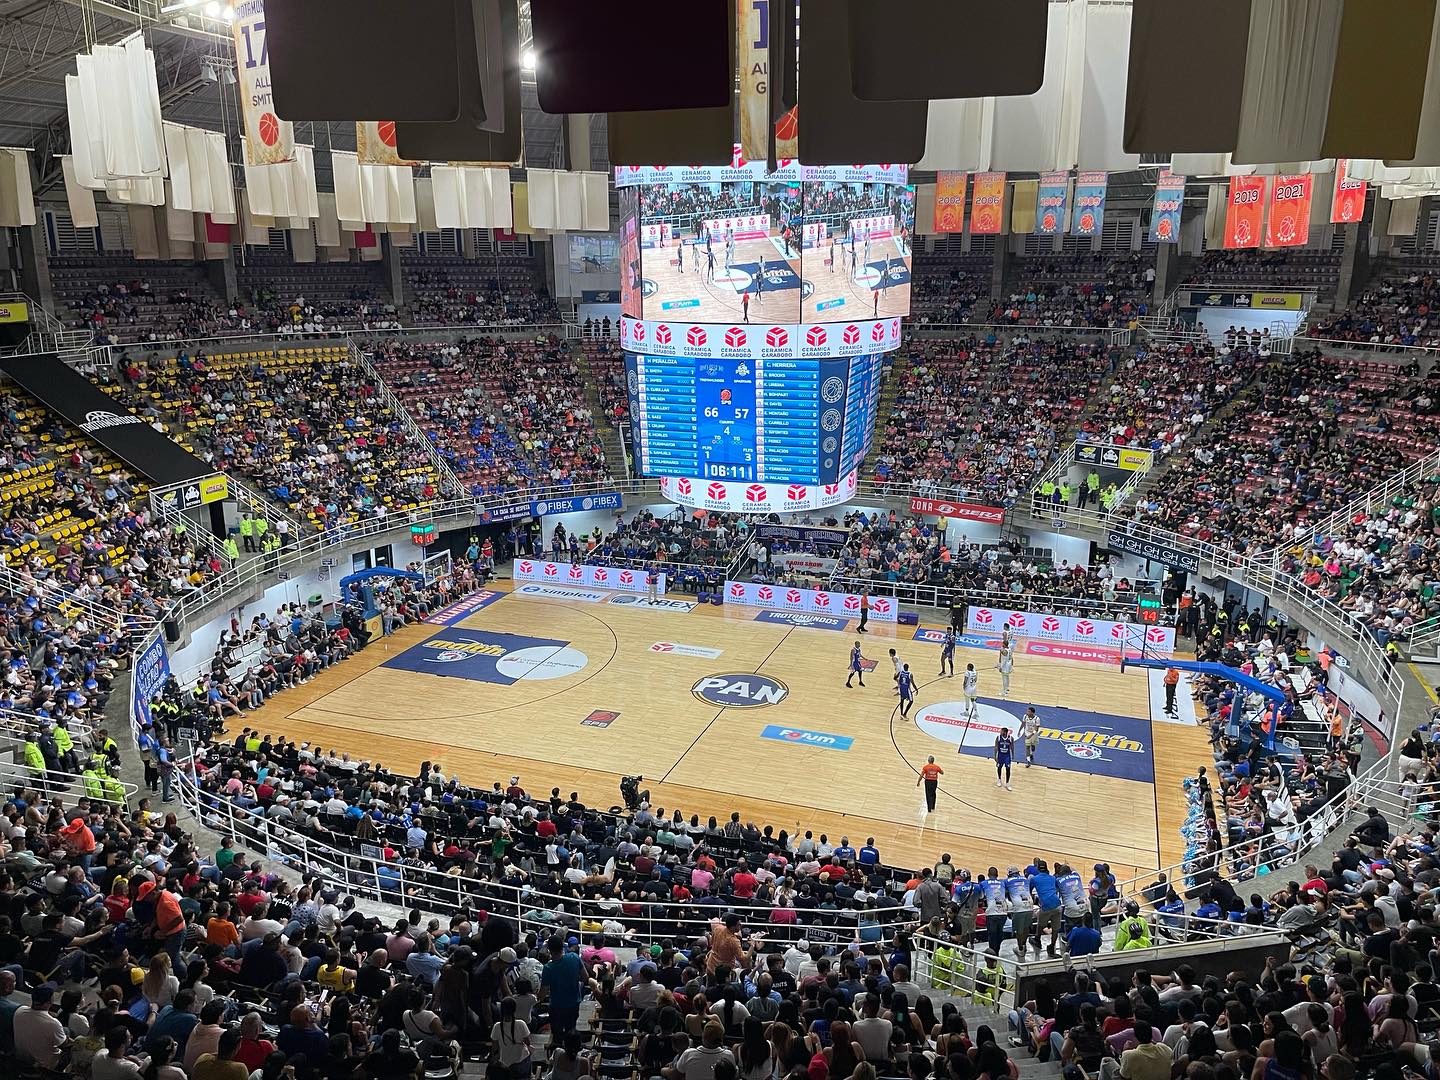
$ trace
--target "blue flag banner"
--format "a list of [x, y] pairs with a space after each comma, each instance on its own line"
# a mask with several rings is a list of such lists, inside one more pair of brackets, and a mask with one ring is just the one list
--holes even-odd
[[1072, 234], [1078, 236], [1092, 236], [1099, 235], [1103, 226], [1108, 177], [1108, 173], [1084, 171], [1077, 174], [1073, 204]]
[[1186, 181], [1186, 176], [1165, 171], [1158, 176], [1149, 232], [1149, 240], [1153, 243], [1178, 243]]
[[1035, 234], [1054, 235], [1066, 232], [1070, 182], [1069, 172], [1048, 172], [1042, 174], [1039, 181], [1035, 227]]

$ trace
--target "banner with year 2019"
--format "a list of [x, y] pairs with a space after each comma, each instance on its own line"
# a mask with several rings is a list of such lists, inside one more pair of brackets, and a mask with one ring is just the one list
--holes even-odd
[[1155, 196], [1150, 223], [1149, 240], [1153, 243], [1178, 243], [1186, 184], [1186, 176], [1165, 171], [1161, 173], [1157, 180]]
[[1230, 177], [1229, 193], [1226, 214], [1223, 246], [1228, 249], [1259, 248], [1262, 237], [1262, 224], [1265, 206], [1266, 177], [1237, 176]]
[[291, 161], [294, 157], [293, 124], [278, 118], [274, 110], [265, 17], [264, 0], [236, 0], [232, 27], [244, 127], [247, 164], [254, 166]]
[[1173, 655], [1175, 644], [1175, 631], [1174, 627], [1148, 626], [1128, 622], [1067, 616], [989, 607], [972, 607], [968, 610], [966, 629], [970, 633], [999, 635], [1006, 626], [1018, 637], [1125, 650], [1126, 655], [1138, 656], [1142, 641], [1147, 652], [1167, 657]]
[[1103, 226], [1108, 185], [1108, 173], [1099, 171], [1085, 171], [1077, 174], [1074, 191], [1072, 233], [1076, 236], [1095, 236], [1100, 234]]
[[[860, 595], [834, 591], [793, 588], [777, 585], [737, 581], [726, 581], [723, 595], [725, 603], [752, 606], [768, 610], [786, 611], [858, 619], [861, 612], [861, 600]], [[897, 621], [898, 605], [892, 597], [872, 596], [870, 600], [870, 620], [893, 623]]]

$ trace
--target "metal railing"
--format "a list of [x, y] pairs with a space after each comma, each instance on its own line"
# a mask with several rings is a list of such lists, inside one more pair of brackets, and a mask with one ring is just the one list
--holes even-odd
[[[771, 921], [771, 906], [746, 907], [715, 898], [714, 903], [685, 905], [685, 911], [709, 911], [694, 917], [678, 915], [672, 902], [643, 902], [640, 915], [622, 912], [617, 902], [559, 896], [539, 890], [388, 861], [375, 853], [384, 850], [377, 845], [371, 852], [345, 850], [281, 825], [202, 788], [189, 761], [177, 770], [176, 793], [197, 821], [263, 856], [309, 875], [320, 874], [359, 899], [410, 907], [422, 900], [428, 910], [450, 914], [470, 913], [480, 906], [512, 915], [524, 930], [562, 927], [544, 916], [562, 910], [582, 920], [615, 920], [625, 925], [627, 935], [650, 941], [671, 936], [677, 924], [693, 936], [710, 930], [711, 919], [735, 911], [748, 929], [762, 934], [788, 932], [790, 925]], [[793, 928], [813, 941], [847, 942], [862, 940], [863, 927], [871, 924], [882, 929], [875, 945], [896, 929], [914, 925], [914, 912], [891, 908], [903, 917], [881, 922], [852, 911], [825, 912], [826, 921]], [[805, 918], [814, 919], [817, 913], [806, 911]]]
[[899, 602], [921, 607], [948, 608], [954, 596], [963, 597], [971, 608], [979, 606], [1056, 614], [1073, 611], [1084, 616], [1103, 620], [1124, 621], [1135, 614], [1135, 602], [1107, 601], [1032, 593], [998, 593], [925, 584], [890, 581], [838, 574], [829, 579], [829, 587], [835, 591], [857, 593], [864, 587], [873, 595], [894, 596]]
[[[47, 797], [53, 797], [73, 794], [77, 798], [87, 796], [87, 778], [81, 774], [52, 769], [36, 770], [21, 763], [0, 761], [0, 788], [13, 788], [19, 786], [34, 788]], [[122, 791], [126, 803], [139, 793], [138, 785], [107, 776], [103, 781], [103, 795], [99, 796], [107, 801], [111, 800], [111, 792], [117, 787]], [[98, 796], [88, 794], [92, 799]]]
[[373, 380], [382, 401], [400, 420], [411, 438], [418, 443], [440, 478], [441, 492], [458, 495], [466, 490], [458, 476], [414, 418], [408, 409], [373, 364], [368, 354], [351, 339], [348, 344], [352, 360], [359, 367]]

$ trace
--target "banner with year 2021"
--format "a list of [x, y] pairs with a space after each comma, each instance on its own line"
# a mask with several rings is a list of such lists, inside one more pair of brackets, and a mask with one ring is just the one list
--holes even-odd
[[1175, 631], [1173, 627], [1148, 626], [1122, 621], [1092, 619], [1006, 609], [973, 606], [968, 610], [966, 628], [969, 633], [999, 635], [1006, 626], [1018, 637], [1125, 650], [1127, 655], [1137, 656], [1143, 640], [1147, 652], [1166, 657], [1173, 655], [1175, 644]]

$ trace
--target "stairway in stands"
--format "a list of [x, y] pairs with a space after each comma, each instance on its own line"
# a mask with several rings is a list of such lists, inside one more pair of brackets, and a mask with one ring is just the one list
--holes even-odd
[[876, 464], [882, 453], [881, 445], [884, 429], [888, 422], [896, 403], [899, 385], [909, 374], [912, 368], [912, 361], [903, 349], [889, 355], [889, 363], [877, 404], [875, 416], [875, 430], [870, 451], [861, 466], [859, 480], [874, 478]]
[[[582, 374], [585, 391], [586, 404], [596, 421], [595, 426], [604, 449], [607, 470], [612, 477], [624, 477], [633, 470], [627, 469], [623, 440], [614, 419], [613, 409], [606, 408], [600, 390], [612, 376], [610, 369], [614, 364], [606, 364], [580, 341], [573, 341], [571, 345], [574, 362]], [[620, 374], [623, 380], [623, 360]]]

